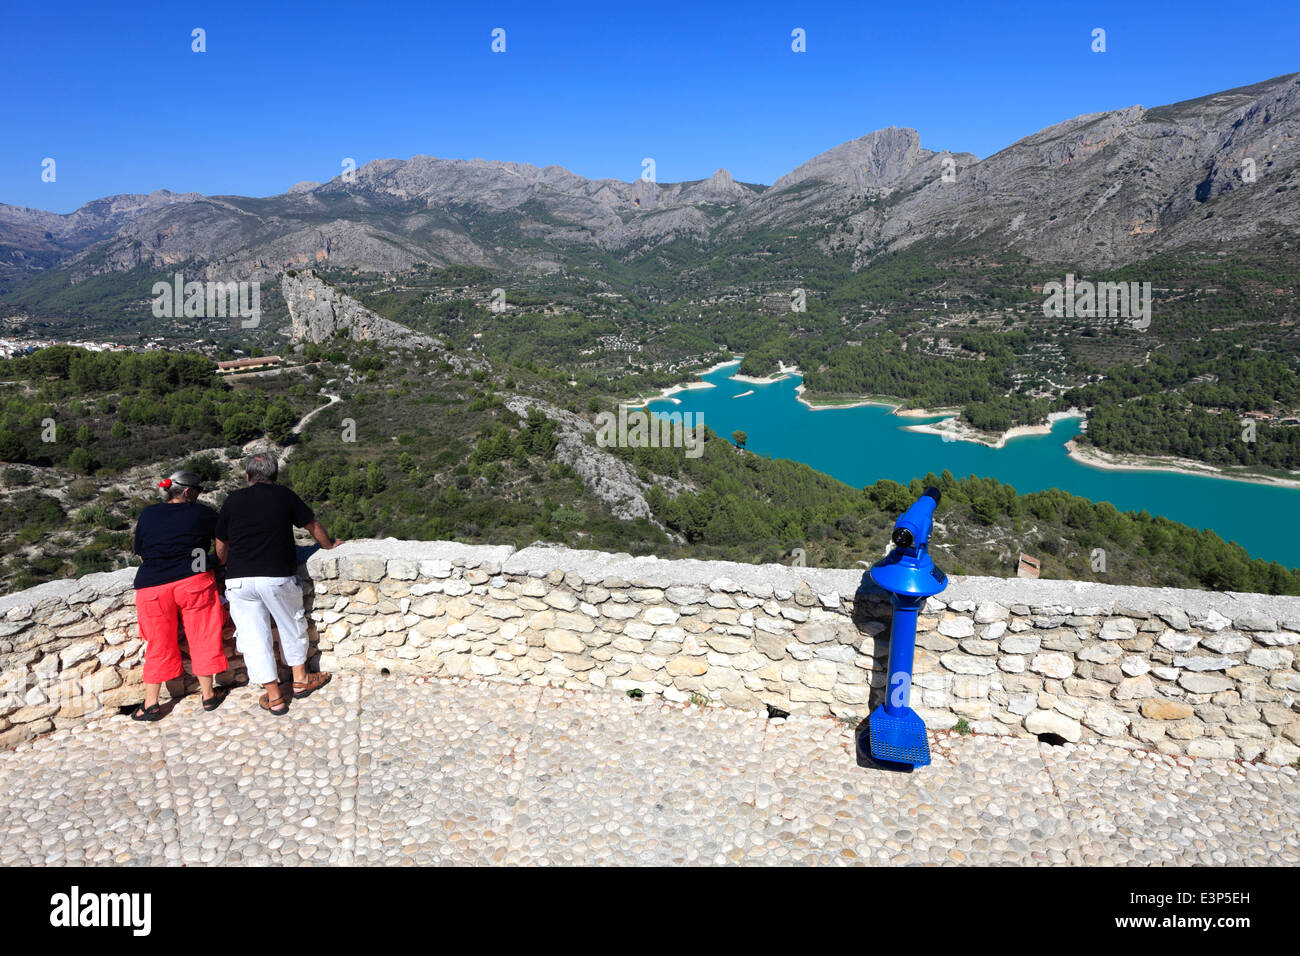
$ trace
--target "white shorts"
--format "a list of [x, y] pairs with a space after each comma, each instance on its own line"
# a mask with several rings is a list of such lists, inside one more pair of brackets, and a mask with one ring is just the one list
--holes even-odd
[[277, 681], [279, 674], [276, 663], [271, 627], [272, 619], [278, 632], [284, 661], [290, 667], [305, 664], [308, 650], [308, 630], [301, 587], [297, 576], [275, 577], [254, 576], [231, 579], [226, 582], [226, 596], [229, 601], [231, 618], [236, 628], [236, 643], [246, 665], [250, 682], [260, 684]]

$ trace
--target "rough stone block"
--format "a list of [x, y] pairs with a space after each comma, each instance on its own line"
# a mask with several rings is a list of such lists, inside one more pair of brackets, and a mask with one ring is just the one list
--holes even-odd
[[387, 572], [387, 562], [384, 558], [369, 556], [343, 556], [338, 559], [339, 574], [341, 578], [364, 582], [378, 582], [384, 579]]
[[1098, 636], [1102, 640], [1121, 640], [1137, 636], [1137, 627], [1135, 621], [1128, 617], [1114, 617], [1108, 619], [1103, 623]]
[[940, 662], [944, 668], [955, 673], [971, 675], [985, 675], [992, 674], [996, 668], [994, 660], [990, 658], [973, 656], [959, 653], [950, 653], [940, 656]]
[[553, 651], [564, 653], [578, 654], [582, 652], [586, 645], [576, 632], [566, 630], [550, 630], [545, 633], [543, 640], [544, 646]]
[[968, 617], [952, 615], [947, 615], [940, 622], [937, 629], [941, 635], [959, 640], [974, 636], [975, 630], [974, 622]]
[[1154, 613], [1171, 628], [1180, 631], [1187, 631], [1191, 625], [1185, 611], [1167, 602], [1163, 602], [1155, 608]]
[[1114, 737], [1122, 735], [1127, 731], [1131, 719], [1110, 706], [1098, 703], [1088, 705], [1082, 718], [1083, 724], [1096, 732], [1103, 737]]
[[667, 661], [664, 667], [667, 673], [675, 677], [688, 677], [704, 675], [709, 669], [708, 664], [703, 660], [697, 657], [683, 656], [678, 656]]
[[1222, 631], [1201, 640], [1201, 645], [1205, 648], [1219, 654], [1234, 654], [1246, 652], [1252, 648], [1252, 639], [1235, 631]]
[[985, 602], [978, 605], [975, 611], [975, 622], [981, 624], [988, 624], [993, 622], [1006, 620], [1009, 615], [1009, 610], [1000, 604], [993, 602]]
[[1067, 654], [1051, 652], [1053, 653], [1042, 653], [1035, 655], [1029, 664], [1029, 670], [1054, 679], [1063, 679], [1072, 676], [1074, 672], [1074, 662]]
[[1201, 737], [1190, 741], [1187, 747], [1187, 753], [1192, 756], [1199, 757], [1225, 759], [1231, 759], [1237, 756], [1237, 746], [1234, 741], [1222, 738], [1211, 738]]
[[1187, 719], [1193, 716], [1193, 707], [1187, 703], [1159, 698], [1149, 698], [1142, 701], [1140, 705], [1140, 713], [1149, 720], [1158, 721], [1174, 721]]
[[1290, 668], [1294, 659], [1294, 652], [1284, 648], [1274, 648], [1272, 649], [1255, 649], [1249, 652], [1246, 658], [1247, 664], [1267, 670], [1282, 670]]
[[665, 589], [664, 598], [670, 603], [676, 605], [692, 605], [704, 603], [709, 595], [703, 586], [676, 586]]
[[1114, 692], [1115, 700], [1130, 700], [1141, 699], [1154, 696], [1156, 691], [1155, 685], [1148, 674], [1136, 677], [1130, 677], [1122, 679]]
[[1221, 691], [1233, 689], [1235, 685], [1229, 677], [1213, 673], [1186, 672], [1180, 676], [1178, 682], [1181, 687], [1192, 693], [1212, 694]]
[[1173, 665], [1191, 671], [1202, 672], [1220, 670], [1226, 670], [1238, 662], [1231, 658], [1206, 655], [1175, 655]]
[[1000, 643], [1000, 649], [1004, 654], [1023, 655], [1037, 654], [1041, 646], [1042, 640], [1039, 635], [1031, 633], [1024, 634], [1014, 634], [1004, 637]]
[[1112, 690], [1111, 686], [1101, 681], [1087, 679], [1069, 678], [1064, 681], [1065, 691], [1072, 696], [1085, 698], [1104, 699], [1109, 698]]
[[1047, 710], [1036, 710], [1029, 713], [1025, 719], [1025, 727], [1032, 735], [1053, 734], [1071, 742], [1078, 742], [1082, 737], [1082, 728], [1078, 720], [1070, 718], [1058, 712]]

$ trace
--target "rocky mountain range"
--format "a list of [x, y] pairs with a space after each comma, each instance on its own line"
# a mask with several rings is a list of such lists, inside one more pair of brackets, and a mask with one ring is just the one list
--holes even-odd
[[707, 249], [765, 230], [816, 229], [816, 242], [825, 254], [850, 254], [855, 268], [924, 239], [945, 239], [1022, 252], [1035, 258], [1102, 268], [1185, 247], [1203, 248], [1294, 232], [1299, 223], [1300, 73], [1149, 110], [1139, 106], [1075, 117], [1026, 137], [988, 158], [924, 149], [915, 129], [883, 129], [827, 150], [766, 187], [737, 182], [722, 168], [707, 180], [678, 183], [586, 179], [558, 166], [420, 157], [374, 161], [324, 184], [301, 182], [282, 195], [265, 198], [158, 193], [97, 200], [66, 216], [0, 205], [0, 278], [13, 282], [48, 268], [66, 269], [70, 281], [136, 268], [164, 270], [181, 263], [199, 263], [211, 278], [266, 278], [310, 266], [381, 271], [461, 264], [512, 270], [557, 271], [569, 257], [597, 252], [632, 260], [672, 240], [686, 239]]
[[198, 193], [178, 194], [161, 188], [149, 194], [122, 194], [93, 201], [66, 215], [0, 203], [0, 277], [17, 272], [38, 270], [50, 266], [95, 243], [112, 237], [127, 223], [147, 213], [172, 205], [192, 202], [204, 198]]

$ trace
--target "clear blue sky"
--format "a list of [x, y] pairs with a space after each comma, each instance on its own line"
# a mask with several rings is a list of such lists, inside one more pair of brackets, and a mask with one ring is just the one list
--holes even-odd
[[[161, 188], [217, 194], [274, 195], [303, 180], [325, 181], [339, 174], [341, 161], [428, 155], [560, 164], [584, 176], [635, 179], [644, 156], [655, 158], [659, 182], [699, 179], [724, 166], [739, 180], [765, 183], [833, 145], [890, 125], [918, 128], [924, 147], [989, 155], [1025, 135], [1079, 113], [1176, 101], [1300, 70], [1300, 4], [1239, 7], [1221, 2], [968, 4], [960, 1], [823, 4], [800, 2], [690, 3], [536, 3], [224, 2], [220, 3], [6, 2], [0, 14], [0, 72], [6, 106], [0, 148], [0, 202], [65, 212], [99, 196]], [[207, 53], [191, 52], [192, 28], [206, 29]], [[491, 30], [506, 29], [506, 53], [491, 53]], [[791, 52], [791, 30], [806, 30], [807, 53]], [[1106, 29], [1106, 53], [1090, 52], [1094, 27]], [[41, 182], [43, 158], [56, 159], [57, 182]]]

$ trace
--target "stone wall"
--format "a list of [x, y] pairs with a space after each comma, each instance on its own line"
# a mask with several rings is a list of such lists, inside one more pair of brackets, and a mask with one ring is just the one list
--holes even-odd
[[[0, 598], [0, 750], [41, 734], [75, 724], [142, 701], [141, 671], [144, 649], [137, 627], [132, 584], [134, 568], [49, 583]], [[161, 695], [163, 700], [196, 690], [199, 684], [190, 672], [188, 649], [181, 640], [184, 676], [166, 684]], [[224, 645], [232, 666], [220, 680], [224, 683], [242, 682], [247, 674], [234, 648], [233, 629], [226, 628]]]
[[[676, 700], [852, 719], [864, 717], [883, 699], [890, 618], [889, 600], [859, 571], [640, 558], [537, 546], [526, 549], [388, 540], [355, 542], [311, 556], [304, 568], [320, 668], [381, 673], [464, 676], [658, 693]], [[1172, 753], [1289, 763], [1300, 757], [1300, 598], [1050, 581], [954, 577], [945, 593], [928, 602], [919, 620], [912, 703], [933, 730], [946, 730], [963, 717], [976, 732], [1104, 741]], [[139, 700], [141, 654], [130, 591], [131, 570], [46, 585], [0, 599], [0, 746]], [[234, 656], [228, 682], [243, 678]]]

